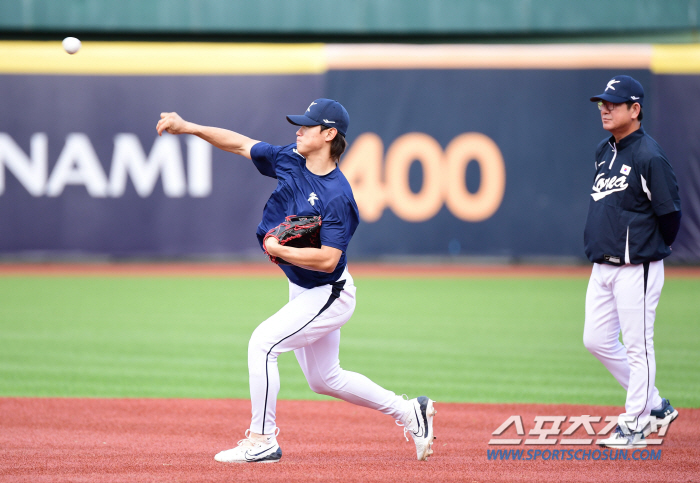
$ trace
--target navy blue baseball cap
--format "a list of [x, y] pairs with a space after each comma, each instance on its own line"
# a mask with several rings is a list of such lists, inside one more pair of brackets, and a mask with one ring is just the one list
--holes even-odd
[[644, 94], [642, 85], [632, 77], [624, 75], [619, 75], [612, 78], [607, 84], [605, 91], [601, 94], [590, 98], [590, 100], [595, 102], [601, 100], [606, 101], [617, 104], [633, 101], [643, 106]]
[[287, 120], [292, 124], [302, 126], [313, 126], [322, 125], [330, 128], [332, 127], [337, 129], [339, 133], [345, 137], [349, 124], [349, 116], [345, 108], [339, 102], [329, 99], [321, 98], [313, 101], [309, 106], [304, 114], [300, 115], [290, 115], [286, 116]]

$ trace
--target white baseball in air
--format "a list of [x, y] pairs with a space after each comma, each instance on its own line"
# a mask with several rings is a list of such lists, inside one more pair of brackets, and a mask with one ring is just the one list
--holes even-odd
[[81, 42], [78, 38], [72, 37], [67, 37], [63, 40], [62, 44], [65, 51], [70, 54], [74, 54], [80, 50], [81, 46]]

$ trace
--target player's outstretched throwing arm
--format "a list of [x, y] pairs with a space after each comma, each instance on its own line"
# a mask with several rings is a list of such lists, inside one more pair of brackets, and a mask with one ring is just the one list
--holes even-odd
[[[174, 135], [185, 134], [196, 135], [219, 149], [244, 156], [251, 160], [251, 149], [258, 141], [236, 132], [220, 128], [200, 125], [184, 120], [175, 112], [162, 112], [156, 127], [159, 137], [164, 131]], [[336, 248], [328, 246], [322, 246], [318, 248], [300, 248], [281, 245], [276, 238], [270, 237], [265, 242], [265, 248], [270, 256], [282, 258], [292, 264], [306, 269], [328, 273], [333, 273], [342, 255], [342, 251]]]
[[220, 128], [199, 125], [182, 119], [176, 112], [164, 112], [159, 116], [161, 117], [156, 126], [159, 136], [165, 131], [171, 134], [191, 134], [197, 136], [213, 145], [219, 149], [241, 155], [251, 159], [251, 148], [259, 142], [236, 132]]

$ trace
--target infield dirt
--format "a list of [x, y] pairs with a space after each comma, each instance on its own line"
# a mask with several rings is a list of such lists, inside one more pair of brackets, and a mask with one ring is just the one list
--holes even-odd
[[[433, 481], [488, 482], [497, 481], [578, 482], [589, 481], [680, 482], [697, 481], [700, 470], [700, 452], [697, 437], [700, 432], [700, 409], [680, 409], [680, 415], [664, 436], [659, 459], [611, 461], [576, 460], [496, 461], [487, 459], [487, 449], [509, 449], [505, 446], [488, 446], [493, 432], [511, 415], [521, 415], [527, 432], [537, 415], [615, 415], [621, 408], [594, 406], [502, 404], [498, 405], [437, 403], [435, 454], [426, 462], [416, 461], [414, 443], [404, 441], [401, 428], [379, 412], [336, 401], [278, 401], [278, 419], [282, 431], [278, 439], [284, 453], [279, 464], [221, 464], [212, 459], [218, 451], [235, 446], [250, 421], [250, 402], [244, 400], [0, 398], [0, 481], [41, 482], [66, 481], [77, 482], [147, 482], [156, 481], [209, 482], [348, 481]], [[519, 445], [513, 449], [546, 449]], [[565, 449], [559, 443], [547, 449]], [[596, 450], [594, 445], [574, 449]]]

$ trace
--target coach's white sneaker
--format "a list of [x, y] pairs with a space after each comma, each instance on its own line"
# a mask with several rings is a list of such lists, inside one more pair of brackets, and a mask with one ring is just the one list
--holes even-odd
[[416, 445], [417, 455], [417, 459], [423, 461], [427, 461], [428, 457], [433, 454], [432, 446], [434, 441], [433, 426], [433, 418], [436, 413], [432, 400], [425, 396], [422, 396], [408, 401], [411, 407], [409, 411], [402, 420], [396, 422], [397, 424], [404, 427], [404, 435], [408, 441], [407, 433], [410, 433]]
[[262, 441], [250, 439], [250, 430], [246, 430], [246, 438], [238, 442], [238, 447], [223, 451], [215, 455], [215, 460], [220, 462], [231, 463], [249, 463], [253, 462], [264, 463], [270, 463], [279, 462], [282, 456], [282, 451], [275, 438], [279, 432], [279, 428], [276, 428], [275, 434], [269, 435]]
[[637, 432], [631, 432], [627, 430], [623, 430], [619, 424], [608, 439], [600, 440], [598, 443], [601, 446], [616, 449], [633, 449], [646, 447], [646, 442], [644, 439], [644, 435], [641, 431]]

